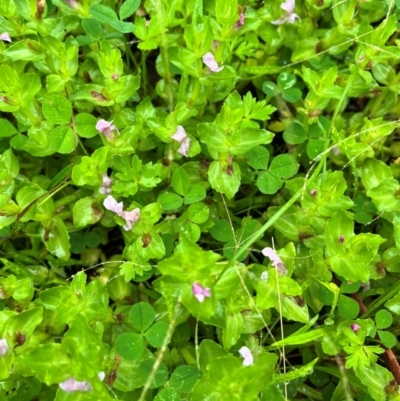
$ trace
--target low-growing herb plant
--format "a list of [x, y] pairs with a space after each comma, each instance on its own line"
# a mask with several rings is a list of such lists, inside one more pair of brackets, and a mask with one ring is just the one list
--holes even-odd
[[0, 14], [0, 400], [42, 401], [137, 400], [173, 401], [332, 400], [383, 401], [400, 399], [399, 343], [400, 287], [400, 178], [399, 116], [400, 2], [392, 0], [265, 0], [0, 0]]

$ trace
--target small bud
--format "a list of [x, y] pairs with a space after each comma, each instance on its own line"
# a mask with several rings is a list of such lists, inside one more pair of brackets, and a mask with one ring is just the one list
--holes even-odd
[[313, 197], [317, 194], [317, 190], [315, 189], [314, 189], [310, 191], [310, 195]]
[[344, 240], [345, 240], [345, 236], [343, 235], [342, 234], [339, 238], [338, 242], [340, 243], [338, 244], [343, 244]]
[[252, 365], [254, 361], [253, 356], [251, 351], [248, 347], [244, 346], [239, 349], [239, 354], [244, 358], [243, 362], [243, 366], [250, 366]]
[[350, 326], [353, 331], [356, 332], [360, 329], [360, 326], [357, 324], [353, 324]]

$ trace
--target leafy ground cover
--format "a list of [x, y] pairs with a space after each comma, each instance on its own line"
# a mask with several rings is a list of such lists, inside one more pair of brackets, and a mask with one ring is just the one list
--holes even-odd
[[334, 400], [383, 401], [400, 399], [400, 367], [397, 360], [400, 306], [400, 258], [399, 35], [400, 1], [388, 0], [267, 0], [0, 0], [0, 400], [41, 401], [140, 400], [171, 401]]

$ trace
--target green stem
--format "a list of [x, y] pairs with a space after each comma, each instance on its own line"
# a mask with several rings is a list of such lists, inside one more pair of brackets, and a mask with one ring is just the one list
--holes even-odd
[[196, 360], [195, 358], [190, 351], [188, 347], [179, 347], [179, 352], [187, 364], [192, 365], [196, 365]]
[[147, 55], [145, 51], [142, 51], [142, 58], [141, 62], [142, 66], [142, 76], [144, 93], [144, 97], [147, 97], [147, 74], [146, 61], [146, 57]]
[[55, 208], [59, 208], [60, 207], [76, 201], [80, 199], [81, 195], [82, 194], [78, 191], [74, 193], [74, 194], [66, 196], [62, 198], [55, 201]]

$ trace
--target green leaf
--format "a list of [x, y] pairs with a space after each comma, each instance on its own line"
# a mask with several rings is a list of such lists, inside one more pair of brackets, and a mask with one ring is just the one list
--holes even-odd
[[148, 329], [144, 335], [146, 339], [149, 343], [152, 346], [156, 348], [160, 348], [163, 344], [167, 334], [168, 328], [168, 323], [167, 323], [163, 321], [158, 321]]
[[70, 122], [72, 115], [72, 108], [71, 104], [65, 97], [60, 95], [54, 94], [48, 98], [43, 101], [42, 107], [43, 115], [45, 116], [46, 120], [54, 124], [67, 124]]
[[88, 35], [95, 40], [97, 40], [101, 38], [103, 31], [101, 24], [95, 19], [91, 18], [85, 18], [81, 20], [82, 26], [86, 33]]
[[390, 332], [389, 332], [378, 330], [378, 334], [380, 339], [384, 346], [388, 348], [392, 348], [396, 345], [397, 341], [397, 339], [395, 335]]
[[63, 260], [68, 260], [70, 256], [70, 245], [68, 232], [66, 227], [63, 221], [59, 217], [55, 217], [51, 219], [44, 221], [40, 230], [40, 234], [43, 241], [48, 251], [57, 257]]
[[292, 177], [298, 170], [299, 166], [295, 159], [291, 155], [287, 154], [282, 154], [275, 157], [272, 161], [268, 171], [273, 175], [280, 178], [285, 179]]
[[213, 238], [214, 238], [218, 241], [223, 242], [227, 242], [234, 241], [234, 234], [232, 229], [231, 226], [228, 221], [224, 220], [217, 220], [213, 226], [209, 229], [209, 231]]
[[183, 167], [179, 167], [179, 168], [173, 171], [171, 182], [172, 186], [176, 193], [182, 196], [186, 196], [189, 191], [191, 187], [190, 184], [188, 175], [186, 171]]
[[[163, 362], [161, 362], [158, 368], [150, 385], [151, 389], [157, 388], [163, 386], [167, 382], [168, 378], [168, 370], [166, 364]], [[149, 359], [141, 363], [139, 367], [138, 373], [138, 377], [142, 384], [143, 385], [146, 383], [148, 378], [151, 374], [155, 361], [154, 359]]]
[[340, 295], [338, 305], [338, 309], [340, 316], [344, 319], [348, 320], [352, 320], [356, 318], [358, 316], [359, 312], [359, 306], [357, 302], [353, 299], [349, 297], [342, 295]]
[[191, 205], [190, 205], [187, 210], [188, 214], [188, 217], [193, 223], [200, 224], [204, 223], [208, 219], [210, 214], [210, 210], [208, 206], [203, 203], [195, 203]]
[[122, 333], [117, 339], [115, 343], [115, 347], [117, 352], [125, 359], [131, 361], [139, 359], [142, 355], [144, 350], [143, 339], [140, 334], [132, 333]]
[[172, 210], [179, 209], [183, 204], [183, 198], [178, 195], [172, 192], [164, 192], [157, 198], [157, 202], [162, 206], [163, 210], [167, 211]]
[[283, 183], [283, 181], [278, 177], [274, 175], [272, 175], [269, 171], [267, 172], [260, 173], [257, 179], [256, 184], [258, 188], [262, 193], [267, 194], [274, 194], [282, 187]]
[[200, 377], [200, 373], [195, 367], [186, 365], [181, 365], [176, 368], [171, 375], [169, 382], [171, 387], [179, 391], [187, 393], [190, 392]]
[[295, 75], [287, 72], [281, 72], [278, 76], [277, 82], [279, 87], [282, 91], [286, 91], [288, 89], [293, 87], [297, 81], [297, 79]]
[[247, 162], [252, 168], [261, 170], [262, 169], [266, 169], [268, 165], [269, 159], [269, 152], [267, 148], [260, 146], [256, 146], [251, 150], [246, 153], [245, 156]]
[[98, 4], [94, 4], [90, 6], [89, 11], [92, 16], [97, 20], [102, 23], [109, 23], [112, 21], [118, 21], [118, 18], [115, 12], [109, 7], [104, 5]]
[[74, 204], [73, 209], [73, 219], [75, 227], [84, 227], [88, 225], [94, 224], [99, 221], [102, 216], [102, 212], [93, 198], [89, 197], [85, 197], [80, 199]]
[[8, 120], [4, 119], [0, 119], [0, 137], [8, 137], [12, 136], [19, 131], [16, 130], [16, 129]]
[[159, 391], [154, 400], [155, 401], [182, 401], [182, 399], [177, 392], [173, 388], [169, 387], [165, 387]]
[[262, 91], [267, 95], [272, 97], [276, 96], [280, 93], [280, 89], [274, 83], [270, 81], [265, 81], [262, 85]]
[[224, 170], [219, 161], [213, 161], [209, 168], [208, 175], [209, 181], [212, 187], [219, 192], [226, 195], [229, 200], [233, 198], [237, 191], [239, 190], [240, 184], [241, 175], [239, 166], [235, 163], [232, 163], [231, 170], [226, 169]]
[[54, 128], [50, 135], [50, 142], [53, 149], [59, 153], [64, 154], [68, 154], [74, 151], [75, 147], [75, 136], [73, 130], [68, 126], [65, 125]]
[[123, 4], [121, 6], [119, 11], [120, 19], [123, 20], [129, 17], [134, 14], [137, 9], [139, 8], [141, 1], [142, 0], [125, 0]]
[[288, 125], [285, 130], [283, 134], [283, 137], [286, 143], [291, 144], [293, 145], [302, 143], [307, 139], [307, 135], [302, 125], [298, 122], [293, 122]]
[[286, 90], [282, 93], [282, 95], [283, 99], [291, 103], [294, 103], [298, 101], [302, 98], [302, 93], [300, 89], [296, 88], [291, 88]]
[[393, 319], [392, 314], [386, 310], [382, 309], [383, 310], [378, 311], [375, 316], [376, 327], [379, 329], [384, 329], [388, 328], [392, 325]]
[[129, 318], [132, 324], [136, 329], [142, 333], [148, 329], [153, 322], [155, 318], [155, 312], [153, 307], [149, 303], [145, 302], [140, 302], [131, 307], [129, 314]]
[[205, 188], [201, 185], [200, 184], [196, 184], [189, 187], [189, 190], [185, 196], [184, 200], [184, 204], [187, 205], [199, 202], [205, 198], [206, 196], [206, 192]]
[[78, 135], [84, 138], [91, 138], [97, 135], [99, 133], [98, 132], [95, 127], [97, 122], [97, 120], [93, 115], [86, 113], [81, 113], [75, 116], [75, 125], [76, 131]]

